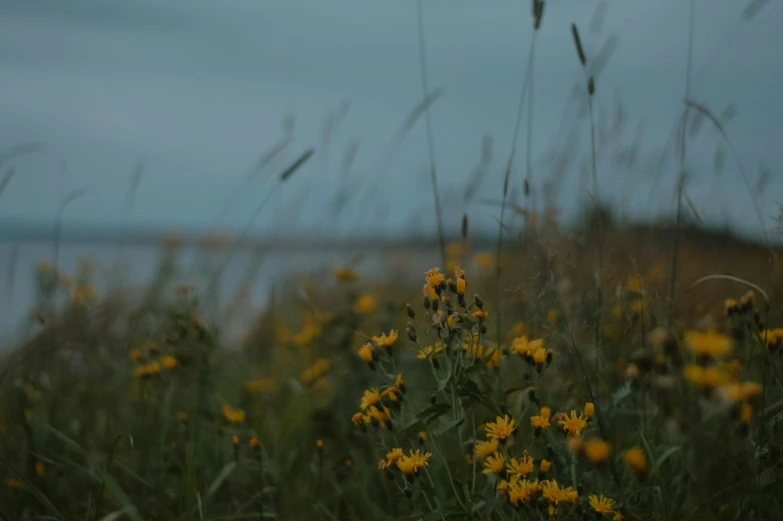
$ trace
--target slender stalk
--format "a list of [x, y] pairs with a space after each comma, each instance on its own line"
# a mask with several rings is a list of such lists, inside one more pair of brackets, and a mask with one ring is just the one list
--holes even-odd
[[526, 96], [528, 100], [527, 160], [526, 183], [529, 183], [531, 174], [530, 157], [532, 126], [532, 94], [528, 96], [528, 91], [532, 92], [532, 81], [537, 31], [533, 31], [529, 50], [525, 75], [523, 81], [512, 137], [512, 146], [506, 166], [504, 176], [496, 253], [496, 270], [495, 307], [497, 334], [497, 341], [500, 342], [502, 329], [501, 290], [501, 256], [503, 243], [504, 221], [508, 190], [511, 172], [516, 153], [522, 118]]
[[[430, 174], [435, 210], [438, 239], [442, 265], [445, 266], [446, 262], [444, 229], [443, 227], [441, 206], [438, 188], [433, 138], [433, 134], [429, 104], [425, 104], [425, 114], [424, 112], [426, 135], [430, 169]], [[423, 0], [417, 0], [417, 14], [418, 42], [420, 62], [420, 75], [423, 99], [427, 100], [429, 93], [426, 60], [423, 14]]]
[[[687, 102], [682, 115], [679, 149], [679, 174], [677, 186], [677, 198], [674, 241], [672, 256], [669, 295], [669, 310], [670, 318], [673, 314], [673, 302], [676, 285], [680, 235], [680, 229], [682, 217], [682, 198], [685, 179], [685, 169], [687, 154], [687, 145], [686, 132], [689, 110]], [[688, 44], [686, 68], [685, 95], [686, 100], [690, 100], [693, 52], [694, 18], [694, 0], [689, 1], [689, 17]]]

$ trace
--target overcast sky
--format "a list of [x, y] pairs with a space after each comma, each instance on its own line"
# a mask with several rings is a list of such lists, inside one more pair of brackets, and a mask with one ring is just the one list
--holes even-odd
[[[272, 189], [273, 196], [258, 221], [257, 232], [328, 229], [341, 233], [396, 232], [409, 225], [426, 232], [433, 229], [423, 120], [395, 146], [395, 138], [408, 114], [421, 101], [415, 1], [330, 0], [326, 1], [228, 0], [0, 0], [0, 150], [28, 142], [43, 142], [46, 151], [12, 161], [17, 172], [0, 199], [0, 223], [52, 221], [63, 193], [82, 188], [87, 194], [68, 209], [66, 223], [121, 224], [131, 174], [142, 159], [145, 164], [130, 222], [166, 227], [210, 227], [248, 169], [284, 135], [287, 123], [293, 121], [292, 139], [284, 155], [243, 188], [221, 224], [239, 227]], [[597, 78], [596, 116], [606, 130], [621, 106], [624, 124], [617, 133], [600, 139], [599, 192], [636, 217], [671, 211], [676, 162], [659, 160], [660, 151], [670, 147], [684, 97], [688, 25], [687, 0], [549, 0], [536, 49], [532, 157], [534, 184], [540, 194], [543, 179], [553, 179], [553, 157], [574, 159], [563, 166], [558, 201], [568, 216], [584, 194], [579, 172], [587, 158], [588, 122], [581, 115], [585, 97], [574, 87], [584, 82], [569, 31], [571, 21], [579, 25], [589, 60], [617, 43]], [[529, 0], [424, 0], [429, 86], [445, 93], [432, 106], [435, 153], [449, 230], [457, 230], [463, 210], [478, 224], [492, 225], [499, 211], [480, 200], [499, 197], [532, 31]], [[759, 198], [768, 227], [783, 196], [783, 68], [780, 56], [783, 1], [769, 1], [751, 21], [742, 17], [749, 0], [696, 0], [692, 97], [718, 114], [735, 109], [725, 127], [753, 184], [762, 165], [770, 169], [769, 181]], [[702, 218], [752, 231], [759, 229], [738, 168], [709, 124], [704, 122], [689, 147], [687, 192]], [[479, 193], [468, 205], [463, 190], [480, 159], [483, 136], [492, 137], [492, 157]], [[303, 169], [278, 188], [274, 176], [310, 146], [317, 151]], [[512, 185], [518, 188], [524, 173], [524, 125]], [[614, 161], [633, 142], [639, 143], [634, 163]], [[349, 171], [342, 167], [347, 149], [356, 152]], [[345, 190], [358, 196], [345, 203], [336, 202]], [[725, 166], [716, 168], [715, 154], [725, 154]]]

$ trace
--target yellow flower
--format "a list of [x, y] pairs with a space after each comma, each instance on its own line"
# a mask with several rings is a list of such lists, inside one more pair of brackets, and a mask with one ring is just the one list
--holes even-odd
[[488, 370], [490, 370], [498, 368], [500, 364], [500, 353], [498, 349], [494, 349], [491, 356], [487, 359], [486, 366]]
[[540, 410], [540, 416], [545, 417], [543, 418], [549, 419], [551, 416], [551, 408], [547, 407], [542, 407]]
[[753, 407], [749, 404], [746, 403], [741, 406], [740, 410], [739, 419], [742, 424], [748, 424], [752, 421], [753, 415]]
[[587, 402], [584, 407], [584, 413], [587, 418], [592, 418], [592, 417], [594, 413], [594, 404], [591, 402]]
[[38, 460], [35, 464], [35, 469], [36, 475], [41, 476], [43, 476], [45, 472], [45, 466], [43, 462]]
[[498, 415], [495, 422], [490, 422], [485, 425], [486, 434], [488, 438], [495, 438], [499, 440], [504, 440], [510, 436], [516, 428], [516, 422], [507, 415], [502, 418]]
[[402, 455], [396, 460], [396, 464], [399, 470], [404, 474], [410, 476], [418, 473], [421, 468], [428, 466], [428, 461], [431, 456], [430, 452], [422, 454], [420, 450], [410, 451], [408, 455]]
[[20, 480], [13, 478], [8, 478], [6, 481], [6, 486], [13, 489], [18, 489], [20, 488], [22, 484]]
[[716, 358], [721, 358], [731, 354], [734, 348], [732, 339], [723, 335], [713, 332], [707, 332], [687, 331], [685, 334], [685, 344], [695, 355]]
[[323, 449], [324, 447], [324, 443], [322, 439], [318, 439], [316, 442], [316, 445], [317, 449]]
[[141, 351], [138, 349], [134, 349], [130, 351], [130, 356], [132, 360], [137, 362], [143, 359], [143, 355]]
[[358, 278], [357, 274], [353, 270], [349, 268], [336, 268], [332, 271], [337, 280], [344, 282], [349, 282], [357, 280]]
[[358, 314], [369, 314], [373, 312], [376, 306], [376, 300], [374, 296], [367, 294], [359, 297], [355, 302], [353, 308], [354, 312]]
[[623, 517], [622, 513], [618, 511], [619, 512], [614, 512], [614, 514], [612, 518], [612, 521], [623, 521], [624, 518]]
[[374, 361], [372, 345], [369, 343], [365, 343], [358, 351], [358, 355], [365, 363], [369, 364], [373, 364]]
[[397, 374], [395, 378], [395, 386], [399, 391], [399, 392], [404, 394], [406, 390], [405, 384], [403, 378], [401, 374]]
[[260, 448], [261, 443], [259, 438], [257, 437], [252, 437], [249, 441], [249, 443], [250, 447], [256, 450]]
[[551, 462], [545, 459], [542, 459], [540, 463], [539, 468], [540, 472], [545, 473], [549, 470], [551, 466]]
[[591, 495], [588, 497], [590, 506], [596, 513], [601, 514], [612, 514], [614, 509], [614, 502], [612, 499], [608, 498], [603, 495], [598, 496], [594, 495]]
[[417, 355], [417, 359], [422, 359], [422, 360], [430, 358], [435, 359], [439, 353], [440, 353], [444, 350], [445, 346], [441, 341], [437, 341], [434, 346], [426, 346], [420, 349]]
[[409, 476], [413, 475], [417, 472], [417, 468], [414, 460], [407, 456], [403, 456], [395, 462], [398, 468], [404, 475]]
[[596, 464], [601, 463], [607, 460], [609, 456], [610, 450], [609, 444], [602, 440], [592, 440], [583, 444], [582, 447], [583, 452], [589, 461]]
[[589, 423], [587, 419], [581, 413], [577, 418], [576, 413], [573, 409], [569, 416], [565, 416], [558, 423], [569, 436], [579, 436], [584, 428], [586, 428]]
[[560, 317], [560, 314], [558, 310], [553, 308], [548, 311], [547, 316], [547, 321], [552, 327], [556, 326], [559, 321]]
[[706, 389], [711, 389], [718, 386], [730, 383], [732, 379], [730, 375], [716, 367], [712, 366], [705, 368], [699, 365], [692, 364], [685, 367], [683, 373], [685, 378], [698, 387]]
[[493, 438], [488, 441], [480, 442], [475, 445], [475, 456], [484, 458], [493, 454], [497, 451], [499, 444], [498, 439]]
[[637, 473], [644, 473], [647, 468], [647, 458], [645, 452], [641, 449], [637, 447], [633, 447], [625, 452], [624, 458], [627, 466]]
[[165, 356], [161, 359], [161, 363], [165, 369], [174, 369], [177, 365], [177, 360], [175, 357], [171, 356]]
[[391, 348], [398, 338], [398, 334], [397, 330], [392, 330], [388, 333], [388, 337], [384, 332], [379, 336], [373, 336], [372, 339], [379, 347], [387, 348]]
[[360, 412], [356, 412], [352, 417], [351, 420], [354, 425], [358, 427], [364, 424], [365, 423], [364, 421], [365, 415]]
[[382, 397], [386, 397], [389, 401], [393, 402], [397, 402], [399, 399], [397, 386], [390, 386], [384, 390], [381, 394]]
[[275, 380], [271, 378], [264, 378], [262, 379], [245, 381], [244, 388], [246, 392], [264, 392], [274, 388]]
[[536, 348], [532, 355], [534, 363], [538, 365], [541, 365], [545, 363], [547, 358], [547, 351], [542, 347], [538, 347], [540, 348]]
[[404, 457], [404, 451], [400, 448], [394, 448], [386, 454], [388, 465], [396, 462], [400, 459]]
[[496, 491], [504, 495], [508, 493], [509, 485], [508, 481], [504, 479], [497, 484]]
[[783, 340], [783, 328], [777, 328], [770, 330], [765, 330], [761, 333], [760, 338], [765, 344], [768, 350], [775, 352], [780, 346]]
[[429, 465], [428, 461], [431, 457], [431, 453], [427, 452], [422, 454], [420, 448], [415, 451], [411, 450], [408, 457], [413, 460], [416, 467], [417, 471], [420, 469]]
[[513, 474], [523, 478], [534, 471], [534, 461], [532, 457], [524, 455], [519, 460], [512, 458], [507, 465], [507, 470], [509, 474]]
[[720, 386], [716, 389], [718, 396], [722, 398], [729, 403], [735, 403], [751, 399], [759, 394], [761, 390], [761, 386], [754, 382], [743, 382], [741, 383], [733, 383]]
[[237, 424], [244, 423], [246, 415], [244, 410], [240, 409], [234, 409], [228, 405], [224, 404], [221, 409], [222, 414], [225, 419], [228, 423]]
[[364, 391], [362, 398], [361, 397], [360, 407], [362, 410], [366, 410], [370, 407], [379, 403], [381, 398], [380, 394], [377, 389], [369, 389]]
[[466, 290], [466, 280], [463, 278], [457, 278], [456, 282], [456, 286], [457, 294], [460, 295], [464, 295]]
[[480, 321], [488, 317], [489, 313], [481, 309], [478, 309], [472, 313], [473, 318]]
[[543, 339], [529, 340], [527, 336], [523, 335], [523, 336], [516, 338], [512, 341], [512, 351], [524, 357], [528, 356], [532, 357], [537, 350], [543, 348]]
[[524, 503], [533, 498], [540, 489], [538, 480], [530, 481], [526, 480], [512, 480], [509, 489], [509, 500], [516, 508], [520, 503]]
[[481, 471], [485, 474], [493, 473], [498, 474], [502, 473], [504, 469], [506, 459], [505, 456], [499, 453], [495, 453], [495, 454], [486, 458], [484, 462], [484, 469]]
[[146, 366], [146, 374], [149, 375], [155, 375], [160, 373], [161, 367], [159, 362], [155, 361], [153, 361]]
[[578, 493], [570, 487], [561, 488], [555, 480], [546, 480], [541, 483], [542, 492], [542, 496], [554, 506], [557, 507], [560, 502], [569, 502], [573, 503], [577, 501], [578, 497]]
[[139, 378], [141, 378], [147, 376], [147, 369], [146, 365], [139, 365], [141, 366], [136, 366], [134, 369], [134, 375]]
[[425, 274], [425, 280], [427, 286], [434, 289], [440, 287], [445, 281], [445, 276], [439, 272], [439, 268], [436, 267], [427, 271]]

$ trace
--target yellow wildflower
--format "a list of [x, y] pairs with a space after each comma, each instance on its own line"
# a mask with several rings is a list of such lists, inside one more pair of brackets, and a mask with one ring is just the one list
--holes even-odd
[[336, 268], [332, 271], [334, 275], [338, 281], [347, 282], [356, 281], [358, 278], [357, 274], [350, 268]]
[[43, 476], [45, 472], [45, 466], [43, 462], [41, 461], [36, 461], [35, 466], [35, 471], [37, 476]]
[[404, 456], [404, 451], [400, 448], [394, 448], [386, 454], [388, 465], [396, 462]]
[[584, 413], [587, 418], [592, 418], [595, 408], [593, 403], [591, 402], [587, 402], [584, 407]]
[[595, 464], [601, 463], [607, 460], [609, 456], [610, 450], [609, 444], [602, 440], [591, 440], [582, 444], [582, 450], [587, 459], [591, 462]]
[[484, 469], [481, 471], [485, 474], [493, 473], [498, 474], [502, 473], [504, 469], [506, 459], [504, 455], [499, 453], [495, 453], [495, 454], [486, 458], [484, 462]]
[[475, 456], [484, 458], [493, 454], [497, 452], [499, 444], [498, 439], [493, 438], [488, 441], [478, 442], [475, 446]]
[[246, 416], [244, 409], [234, 409], [227, 404], [224, 404], [221, 409], [222, 414], [225, 419], [228, 423], [237, 424], [244, 423]]
[[132, 360], [137, 362], [143, 359], [143, 355], [140, 349], [134, 349], [130, 351], [130, 356]]
[[358, 355], [365, 363], [370, 364], [374, 364], [374, 359], [372, 345], [369, 343], [365, 343], [358, 351]]
[[512, 480], [509, 489], [509, 500], [516, 508], [520, 503], [524, 503], [533, 498], [540, 489], [538, 480], [530, 481], [526, 480]]
[[579, 436], [583, 429], [587, 427], [589, 423], [588, 419], [581, 414], [577, 417], [576, 412], [572, 410], [569, 417], [565, 415], [558, 423], [569, 436]]
[[554, 308], [549, 310], [547, 314], [547, 321], [552, 327], [556, 326], [559, 321], [560, 317], [560, 313], [556, 308], [555, 310]]
[[498, 415], [495, 422], [490, 422], [485, 425], [486, 434], [488, 438], [495, 438], [502, 441], [509, 437], [513, 433], [516, 428], [516, 423], [514, 419], [510, 419], [508, 415], [506, 415], [502, 418]]
[[569, 502], [573, 503], [577, 501], [578, 497], [578, 493], [570, 487], [560, 487], [558, 483], [554, 480], [546, 480], [541, 483], [542, 494], [543, 498], [550, 502], [550, 504], [556, 508], [561, 502]]
[[506, 467], [509, 474], [512, 474], [524, 478], [534, 470], [534, 461], [532, 457], [524, 455], [518, 460], [515, 458], [510, 459]]
[[536, 348], [532, 355], [534, 363], [538, 365], [541, 365], [545, 363], [547, 359], [547, 350], [542, 347], [538, 347], [540, 348]]
[[539, 465], [539, 471], [542, 473], [547, 473], [551, 466], [551, 462], [545, 459], [542, 459]]
[[614, 502], [612, 499], [608, 498], [603, 495], [598, 496], [594, 495], [590, 495], [588, 498], [590, 506], [597, 514], [612, 514], [614, 510]]
[[175, 357], [171, 356], [164, 356], [160, 361], [163, 367], [167, 369], [172, 369], [176, 368], [177, 364], [177, 360]]
[[732, 339], [715, 332], [707, 332], [687, 331], [685, 334], [685, 344], [695, 355], [716, 358], [722, 358], [728, 355], [733, 351], [734, 347]]
[[369, 389], [364, 391], [362, 398], [361, 397], [360, 407], [362, 410], [366, 410], [370, 407], [380, 402], [381, 398], [379, 391], [376, 389]]
[[379, 347], [390, 349], [396, 341], [398, 337], [398, 333], [397, 330], [392, 330], [387, 334], [383, 333], [379, 336], [373, 336], [372, 339]]
[[368, 294], [358, 297], [354, 304], [353, 309], [355, 313], [360, 314], [369, 314], [373, 312], [376, 307], [376, 300], [374, 296]]
[[749, 404], [746, 403], [741, 406], [739, 415], [739, 419], [742, 424], [748, 424], [752, 421], [753, 415], [753, 407]]
[[638, 447], [633, 447], [625, 452], [624, 458], [627, 466], [637, 473], [644, 473], [647, 468], [647, 458], [645, 452]]

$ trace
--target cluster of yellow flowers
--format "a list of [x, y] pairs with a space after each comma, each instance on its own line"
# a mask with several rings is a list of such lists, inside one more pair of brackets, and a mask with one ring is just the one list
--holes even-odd
[[543, 339], [539, 339], [529, 340], [528, 336], [522, 335], [512, 340], [511, 347], [511, 351], [525, 358], [531, 365], [534, 364], [540, 372], [547, 365], [552, 362], [553, 352], [544, 348]]
[[311, 384], [321, 379], [330, 369], [330, 362], [324, 358], [318, 358], [313, 365], [303, 370], [301, 376], [301, 381], [306, 384]]
[[371, 369], [375, 369], [375, 362], [379, 360], [380, 355], [379, 348], [385, 349], [391, 355], [391, 350], [398, 337], [398, 333], [396, 330], [392, 330], [387, 334], [383, 333], [379, 336], [374, 336], [358, 350], [358, 355]]
[[221, 409], [221, 413], [226, 421], [231, 424], [239, 424], [244, 423], [246, 418], [246, 412], [242, 409], [234, 409], [230, 406], [228, 404], [224, 404]]
[[137, 365], [134, 369], [134, 376], [141, 378], [154, 376], [160, 374], [162, 368], [165, 369], [171, 370], [177, 367], [178, 363], [176, 358], [167, 354], [158, 360], [155, 360], [145, 364]]
[[386, 472], [390, 471], [396, 468], [405, 476], [410, 479], [418, 475], [420, 470], [428, 466], [431, 453], [428, 452], [422, 453], [420, 449], [412, 450], [406, 455], [402, 448], [395, 448], [386, 454], [386, 458], [381, 460], [378, 465], [379, 470]]
[[399, 409], [402, 396], [406, 390], [405, 384], [401, 374], [397, 374], [394, 379], [394, 383], [388, 386], [382, 391], [375, 389], [371, 389], [365, 390], [360, 402], [360, 407], [361, 411], [353, 415], [352, 422], [356, 427], [366, 430], [368, 424], [374, 426], [373, 427], [392, 430], [393, 426], [390, 407], [395, 409]]

